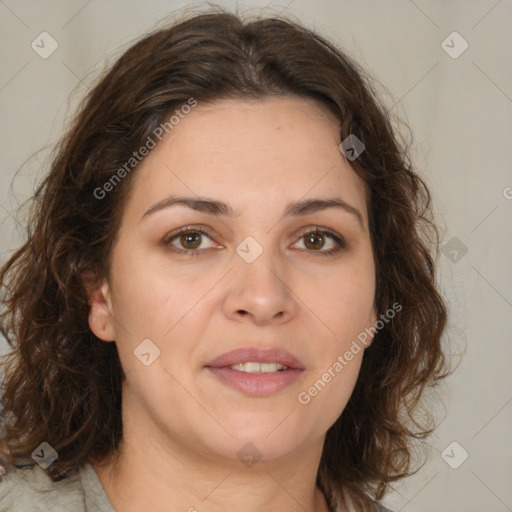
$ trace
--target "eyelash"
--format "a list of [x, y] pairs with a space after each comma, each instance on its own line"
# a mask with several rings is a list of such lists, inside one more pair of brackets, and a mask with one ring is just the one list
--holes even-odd
[[[299, 237], [299, 239], [311, 234], [320, 235], [327, 235], [335, 241], [338, 246], [327, 251], [318, 250], [318, 251], [305, 249], [308, 252], [317, 253], [324, 256], [333, 256], [337, 254], [341, 251], [346, 248], [346, 243], [343, 237], [330, 230], [321, 228], [318, 226], [312, 230], [310, 229], [302, 233]], [[201, 228], [188, 226], [176, 232], [169, 233], [164, 239], [162, 243], [166, 246], [169, 246], [173, 240], [181, 236], [193, 233], [202, 235], [212, 239], [210, 235]], [[186, 254], [194, 256], [199, 256], [203, 250], [190, 250], [174, 248], [175, 251], [181, 254]]]

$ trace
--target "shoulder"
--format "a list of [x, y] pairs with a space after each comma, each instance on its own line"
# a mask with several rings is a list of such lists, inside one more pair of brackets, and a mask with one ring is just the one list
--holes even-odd
[[377, 507], [377, 512], [394, 512], [389, 509], [385, 507], [381, 504], [380, 503], [376, 503]]
[[[340, 494], [336, 493], [333, 508], [333, 512], [357, 512], [363, 509], [370, 512], [394, 512], [387, 508], [381, 503], [369, 497], [366, 498], [364, 505], [361, 503], [358, 505], [355, 504], [353, 500], [349, 495], [342, 491]], [[342, 500], [340, 495], [343, 495], [345, 502]]]
[[45, 512], [50, 511], [55, 512], [68, 511], [85, 512], [85, 498], [78, 471], [74, 471], [58, 482], [54, 482], [43, 468], [34, 463], [17, 464], [13, 467], [9, 467], [6, 474], [0, 475], [0, 512]]
[[[382, 505], [381, 503], [374, 501], [371, 506], [372, 506], [371, 511], [374, 512], [394, 512]], [[355, 512], [356, 509], [352, 507], [354, 506], [349, 505], [349, 508], [344, 508], [340, 505], [338, 505], [336, 509], [335, 507], [335, 512], [344, 512], [346, 511]]]

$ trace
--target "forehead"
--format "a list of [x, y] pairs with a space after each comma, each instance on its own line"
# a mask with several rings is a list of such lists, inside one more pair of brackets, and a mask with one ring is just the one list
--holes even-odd
[[166, 143], [184, 146], [194, 145], [196, 151], [200, 149], [196, 146], [201, 143], [206, 151], [216, 150], [221, 158], [221, 153], [260, 153], [260, 158], [265, 156], [259, 152], [263, 149], [276, 153], [286, 154], [290, 158], [292, 152], [302, 153], [331, 146], [339, 137], [339, 122], [325, 106], [313, 100], [295, 97], [271, 97], [258, 100], [227, 99], [205, 104], [199, 103], [168, 136]]
[[137, 171], [133, 194], [146, 205], [171, 193], [183, 193], [214, 197], [231, 204], [238, 210], [253, 204], [261, 207], [261, 200], [289, 202], [304, 198], [309, 194], [324, 196], [340, 195], [360, 209], [365, 216], [366, 198], [364, 182], [355, 172], [339, 151], [340, 137], [339, 121], [325, 106], [313, 100], [293, 97], [273, 97], [260, 100], [228, 99], [205, 104], [200, 103], [181, 119], [143, 161]]

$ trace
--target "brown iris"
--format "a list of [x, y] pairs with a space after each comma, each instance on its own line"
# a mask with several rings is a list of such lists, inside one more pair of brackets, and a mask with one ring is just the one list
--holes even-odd
[[308, 248], [317, 249], [321, 249], [325, 243], [324, 240], [323, 234], [317, 233], [311, 233], [306, 236], [305, 237], [305, 244]]
[[[184, 247], [188, 249], [194, 249], [198, 247], [200, 245], [201, 241], [201, 234], [196, 232], [188, 232], [190, 233], [182, 234], [180, 237], [180, 241], [183, 246]], [[195, 242], [193, 241], [195, 238]]]

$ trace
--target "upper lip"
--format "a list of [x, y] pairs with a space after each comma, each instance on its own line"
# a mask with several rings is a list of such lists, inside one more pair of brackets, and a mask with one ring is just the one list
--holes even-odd
[[272, 363], [278, 363], [291, 368], [304, 370], [304, 367], [300, 360], [284, 349], [280, 348], [265, 348], [241, 347], [222, 354], [204, 365], [207, 367], [218, 367], [216, 368], [231, 366], [236, 364], [249, 362]]

